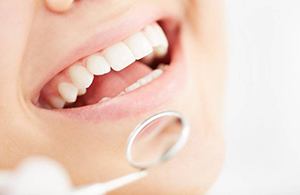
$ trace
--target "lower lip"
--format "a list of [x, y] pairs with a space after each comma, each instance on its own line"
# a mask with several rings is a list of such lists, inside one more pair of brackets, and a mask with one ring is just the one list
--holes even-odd
[[116, 97], [106, 102], [96, 104], [78, 108], [64, 109], [55, 111], [69, 118], [74, 119], [89, 121], [98, 122], [105, 120], [120, 120], [124, 118], [144, 114], [162, 106], [167, 103], [171, 101], [180, 94], [181, 91], [183, 91], [186, 81], [186, 69], [184, 65], [184, 56], [182, 52], [181, 45], [178, 44], [174, 46], [172, 57], [172, 61], [168, 68], [164, 72], [161, 77], [160, 77], [149, 84], [138, 89], [125, 95]]

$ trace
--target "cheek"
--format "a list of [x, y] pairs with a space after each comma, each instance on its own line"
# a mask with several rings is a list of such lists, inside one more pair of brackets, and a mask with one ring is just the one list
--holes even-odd
[[[0, 44], [1, 53], [4, 57], [3, 53], [10, 51], [17, 51], [10, 53], [18, 54], [18, 50], [21, 47], [25, 47], [25, 42], [30, 30], [31, 21], [33, 17], [34, 9], [34, 3], [32, 3], [32, 0], [28, 1], [12, 0], [13, 1], [4, 0], [0, 2], [0, 15], [1, 29], [0, 34], [1, 46]], [[13, 49], [14, 50], [10, 50], [6, 47]]]
[[26, 153], [27, 149], [34, 145], [36, 139], [31, 132], [22, 131], [28, 129], [32, 130], [32, 127], [25, 120], [29, 117], [24, 115], [24, 110], [21, 102], [19, 81], [20, 79], [19, 70], [22, 69], [22, 59], [27, 42], [27, 38], [29, 33], [34, 11], [34, 6], [33, 1], [11, 0], [2, 0], [0, 3], [0, 22], [1, 26], [0, 35], [0, 51], [1, 55], [0, 62], [0, 69], [1, 67], [0, 76], [1, 80], [0, 85], [1, 92], [0, 101], [0, 116], [1, 120], [0, 125], [0, 139], [1, 145], [0, 150], [1, 156], [5, 156], [7, 158], [1, 159], [0, 167], [8, 167], [12, 166]]
[[[18, 74], [20, 69], [22, 69], [22, 60], [27, 42], [27, 38], [29, 34], [34, 11], [34, 5], [31, 1], [11, 0], [13, 1], [6, 0], [2, 0], [0, 3], [0, 22], [1, 26], [0, 35], [0, 51], [1, 55], [0, 62], [0, 66], [1, 70], [0, 75], [1, 80], [0, 87], [1, 91], [5, 91], [5, 93], [2, 93], [0, 99], [0, 106], [5, 108], [17, 106], [18, 102], [18, 93], [19, 87], [18, 83], [20, 75]], [[2, 108], [0, 114], [5, 114]], [[17, 115], [19, 113], [14, 113]]]

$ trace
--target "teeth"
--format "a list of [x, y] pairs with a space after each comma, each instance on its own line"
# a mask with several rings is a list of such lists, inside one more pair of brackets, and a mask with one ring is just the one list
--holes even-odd
[[142, 78], [137, 81], [141, 86], [145, 85], [156, 79], [160, 76], [161, 76], [163, 72], [164, 71], [160, 69], [156, 69], [146, 76]]
[[151, 73], [146, 76], [142, 78], [137, 81], [140, 85], [145, 85], [149, 83], [154, 79], [152, 73]]
[[77, 87], [72, 84], [64, 82], [63, 82], [58, 85], [58, 91], [61, 96], [66, 102], [71, 103], [75, 102], [77, 98], [78, 92], [78, 91]]
[[111, 68], [109, 64], [106, 60], [105, 58], [100, 55], [93, 55], [89, 57], [88, 57], [86, 62], [87, 66], [87, 68], [89, 71], [91, 73], [98, 76], [101, 75], [103, 75], [109, 73], [111, 70]]
[[163, 71], [165, 71], [166, 70], [168, 65], [166, 64], [160, 64], [157, 69], [159, 69]]
[[168, 47], [169, 45], [167, 38], [164, 32], [160, 26], [156, 23], [155, 24], [149, 25], [145, 27], [143, 31], [147, 38], [150, 42], [153, 48], [161, 46]]
[[78, 92], [78, 96], [81, 96], [86, 94], [87, 90], [86, 88], [81, 88], [83, 89], [79, 89]]
[[145, 64], [149, 64], [152, 63], [155, 58], [155, 56], [153, 52], [152, 53], [148, 55], [141, 59], [141, 62]]
[[138, 82], [135, 83], [131, 85], [125, 89], [125, 93], [126, 91], [127, 93], [135, 90], [141, 87], [142, 85]]
[[154, 48], [154, 50], [155, 56], [159, 57], [163, 57], [166, 56], [167, 52], [168, 54], [168, 47], [162, 46], [161, 46]]
[[164, 72], [160, 69], [156, 69], [146, 76], [140, 79], [136, 82], [130, 86], [125, 89], [125, 93], [126, 91], [127, 93], [135, 90], [151, 82], [159, 77]]
[[138, 80], [138, 83], [143, 86], [144, 85], [145, 85], [151, 82], [153, 79], [151, 74], [150, 74], [145, 77]]
[[121, 96], [127, 94], [123, 91], [117, 96]]
[[69, 71], [69, 75], [71, 80], [75, 86], [79, 89], [87, 88], [92, 84], [94, 77], [86, 68], [78, 64], [71, 66], [68, 71]]
[[165, 33], [161, 27], [156, 23], [152, 25], [154, 26], [153, 27], [157, 33], [158, 39], [160, 43], [159, 45], [156, 46], [161, 46], [168, 47], [169, 45], [168, 40]]
[[153, 48], [154, 48], [154, 52], [157, 57], [162, 57], [166, 55], [168, 51], [169, 44], [166, 36], [162, 28], [156, 23], [155, 24], [149, 25], [145, 27], [144, 32], [144, 33], [150, 42]]
[[153, 52], [153, 48], [148, 40], [143, 33], [139, 32], [131, 36], [124, 41], [125, 43], [129, 48], [135, 57], [136, 60], [139, 60]]
[[[77, 96], [81, 96], [86, 94], [94, 79], [94, 75], [98, 76], [108, 74], [111, 70], [120, 71], [127, 67], [131, 64], [138, 60], [146, 64], [152, 63], [155, 58], [164, 56], [168, 53], [169, 44], [166, 36], [162, 28], [156, 23], [154, 23], [145, 27], [142, 31], [135, 33], [124, 40], [111, 46], [96, 54], [90, 56], [81, 61], [85, 64], [79, 62], [73, 65], [63, 72], [50, 82], [49, 87], [50, 91], [54, 91], [59, 93], [60, 97], [48, 97], [49, 102], [48, 104], [55, 108], [63, 108], [66, 103], [72, 103], [76, 101]], [[167, 67], [160, 65], [157, 70], [155, 70], [151, 73], [125, 89], [120, 95], [137, 89], [149, 83], [161, 75], [162, 73]], [[57, 84], [58, 80], [61, 83]], [[104, 98], [101, 101], [108, 99]], [[51, 86], [58, 86], [54, 88]]]
[[113, 70], [118, 71], [119, 71], [125, 68], [134, 62], [135, 62], [135, 58], [131, 51], [130, 50], [123, 42], [120, 42], [104, 50], [103, 55], [104, 53], [104, 56], [107, 60], [111, 66]]
[[51, 105], [52, 106], [55, 108], [60, 109], [64, 107], [66, 102], [62, 98], [54, 96], [53, 96], [49, 98], [49, 102]]
[[163, 71], [164, 70], [158, 69], [155, 70], [151, 73], [153, 80], [156, 79], [162, 75]]
[[98, 102], [101, 103], [105, 102], [112, 99], [108, 97], [105, 97], [103, 98]]

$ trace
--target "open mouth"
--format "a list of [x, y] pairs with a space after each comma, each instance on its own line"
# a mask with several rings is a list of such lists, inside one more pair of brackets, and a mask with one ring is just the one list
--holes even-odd
[[173, 45], [177, 40], [179, 32], [179, 28], [174, 24], [170, 25], [170, 21], [153, 22], [145, 26], [139, 31], [134, 33], [130, 36], [123, 40], [113, 44], [97, 52], [83, 58], [63, 70], [56, 75], [41, 89], [38, 101], [39, 106], [46, 109], [67, 109], [90, 106], [96, 104], [100, 104], [135, 91], [145, 86], [149, 85], [163, 75], [165, 71], [169, 68], [172, 58]]
[[119, 17], [107, 23], [100, 23], [98, 27], [85, 36], [82, 42], [65, 52], [65, 56], [49, 74], [41, 84], [37, 84], [32, 99], [33, 104], [39, 108], [39, 113], [50, 114], [59, 114], [72, 120], [75, 119], [99, 122], [103, 120], [119, 120], [123, 118], [151, 112], [155, 109], [166, 109], [167, 105], [172, 104], [172, 99], [179, 97], [183, 92], [187, 78], [184, 62], [184, 54], [181, 43], [181, 20], [175, 15], [150, 6], [144, 7], [137, 6]]

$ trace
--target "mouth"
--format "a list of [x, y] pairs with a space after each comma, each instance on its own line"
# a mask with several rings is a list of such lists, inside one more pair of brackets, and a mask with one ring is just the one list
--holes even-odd
[[35, 105], [44, 110], [59, 112], [73, 118], [78, 117], [82, 119], [93, 120], [97, 120], [111, 118], [120, 119], [120, 118], [145, 112], [161, 106], [172, 98], [176, 97], [176, 92], [179, 92], [184, 83], [184, 77], [183, 58], [180, 41], [180, 24], [176, 21], [169, 18], [150, 21], [130, 35], [118, 41], [112, 41], [108, 46], [89, 55], [82, 57], [78, 60], [57, 73], [42, 87], [37, 98]]

